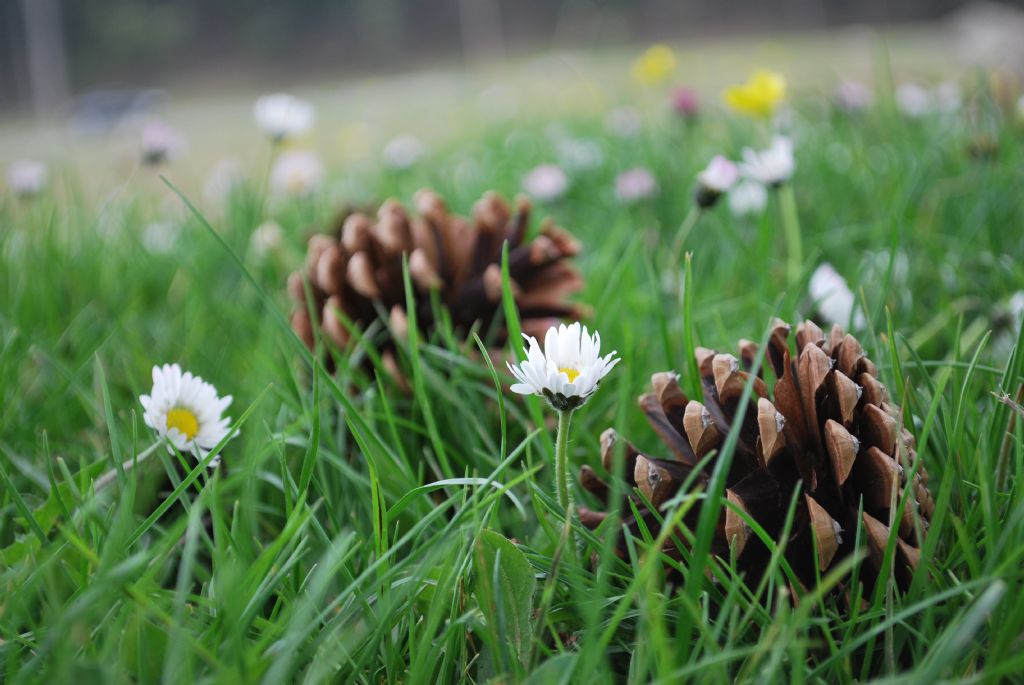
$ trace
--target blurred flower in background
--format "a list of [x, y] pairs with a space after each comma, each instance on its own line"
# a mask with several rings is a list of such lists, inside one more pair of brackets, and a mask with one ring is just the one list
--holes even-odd
[[288, 151], [278, 157], [275, 161], [270, 173], [270, 188], [274, 194], [297, 197], [306, 196], [318, 189], [322, 182], [325, 174], [323, 165], [317, 156], [311, 152], [305, 151]]
[[382, 159], [385, 166], [394, 170], [403, 170], [411, 168], [426, 154], [426, 147], [422, 141], [411, 135], [402, 135], [394, 138], [385, 144], [382, 153]]
[[182, 225], [174, 220], [152, 222], [145, 227], [141, 237], [144, 248], [152, 254], [165, 255], [173, 252], [182, 232]]
[[727, 106], [736, 112], [752, 116], [767, 118], [772, 116], [785, 97], [786, 91], [786, 80], [781, 74], [766, 70], [760, 69], [753, 72], [746, 83], [727, 88], [724, 93], [724, 99]]
[[639, 84], [646, 87], [656, 86], [666, 81], [675, 72], [677, 64], [675, 54], [666, 44], [656, 44], [647, 49], [644, 53], [633, 62], [631, 73], [633, 80]]
[[626, 203], [633, 203], [656, 196], [658, 190], [658, 183], [651, 171], [643, 167], [635, 167], [617, 175], [615, 182], [615, 194], [620, 201]]
[[729, 209], [734, 216], [741, 217], [759, 215], [764, 212], [768, 198], [767, 190], [765, 186], [755, 181], [749, 180], [744, 180], [732, 187], [728, 194]]
[[671, 96], [671, 103], [674, 111], [681, 117], [686, 120], [691, 120], [696, 118], [700, 110], [700, 100], [697, 91], [691, 87], [681, 86], [674, 89]]
[[906, 116], [913, 118], [920, 118], [929, 114], [933, 109], [934, 105], [932, 93], [927, 88], [916, 83], [909, 82], [898, 85], [895, 94], [895, 99], [898, 109]]
[[767, 186], [779, 186], [790, 179], [795, 169], [795, 163], [792, 140], [785, 136], [775, 136], [770, 147], [766, 150], [756, 151], [750, 148], [744, 148], [742, 152], [743, 160], [740, 164], [740, 170], [745, 177]]
[[245, 176], [242, 164], [237, 158], [224, 158], [215, 163], [208, 172], [204, 181], [203, 192], [205, 199], [212, 203], [225, 203], [233, 192], [244, 183]]
[[590, 170], [601, 166], [604, 160], [604, 155], [600, 144], [595, 140], [572, 138], [560, 138], [555, 145], [555, 150], [561, 164], [571, 170]]
[[710, 162], [706, 168], [698, 174], [697, 179], [696, 202], [702, 208], [710, 208], [717, 202], [720, 196], [731, 188], [739, 178], [739, 169], [733, 162], [721, 155], [716, 155]]
[[873, 91], [863, 83], [855, 80], [845, 80], [837, 85], [833, 93], [833, 102], [836, 108], [847, 113], [853, 113], [862, 111], [871, 107], [874, 101]]
[[140, 137], [142, 162], [149, 166], [157, 166], [171, 161], [183, 152], [185, 145], [184, 138], [177, 132], [161, 121], [149, 121], [143, 126]]
[[911, 118], [920, 118], [933, 114], [942, 113], [947, 114], [955, 112], [961, 108], [963, 99], [962, 88], [958, 83], [951, 81], [945, 81], [932, 88], [927, 87], [913, 82], [902, 83], [896, 90], [895, 97], [897, 106], [902, 113]]
[[944, 113], [952, 113], [957, 111], [961, 108], [963, 97], [962, 89], [960, 85], [953, 81], [944, 81], [935, 88], [934, 97], [934, 101], [937, 111]]
[[1016, 291], [1008, 301], [1007, 306], [1009, 312], [1018, 322], [1022, 322], [1024, 319], [1024, 291]]
[[45, 188], [48, 180], [48, 171], [46, 166], [42, 161], [23, 159], [13, 161], [8, 165], [6, 178], [8, 186], [13, 194], [19, 197], [24, 198], [35, 196]]
[[533, 198], [542, 202], [549, 202], [559, 199], [565, 195], [569, 186], [569, 180], [567, 175], [559, 166], [552, 164], [542, 164], [531, 170], [524, 178], [522, 184], [524, 191]]
[[288, 94], [279, 93], [259, 97], [254, 106], [254, 117], [257, 124], [273, 141], [278, 142], [304, 134], [312, 127], [315, 116], [314, 108], [311, 103]]
[[639, 111], [635, 108], [623, 106], [615, 108], [609, 111], [605, 118], [605, 126], [607, 131], [613, 135], [622, 138], [632, 138], [639, 134], [642, 127], [642, 117]]
[[830, 263], [821, 264], [811, 276], [808, 286], [808, 291], [816, 309], [823, 319], [830, 323], [855, 329], [863, 329], [866, 323], [864, 315], [856, 305], [856, 298], [844, 279]]
[[284, 232], [280, 225], [275, 221], [270, 220], [259, 225], [253, 232], [250, 238], [250, 248], [254, 256], [258, 259], [264, 259], [269, 255], [280, 250], [284, 242]]

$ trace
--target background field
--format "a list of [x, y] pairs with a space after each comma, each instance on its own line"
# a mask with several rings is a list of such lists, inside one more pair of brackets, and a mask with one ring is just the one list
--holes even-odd
[[[300, 200], [265, 197], [271, 150], [252, 124], [250, 88], [173, 95], [160, 115], [188, 137], [187, 154], [159, 171], [138, 167], [134, 130], [90, 140], [71, 139], [60, 124], [10, 120], [0, 130], [0, 157], [43, 156], [51, 162], [52, 187], [32, 202], [0, 197], [0, 666], [5, 682], [682, 682], [1017, 681], [1023, 669], [1024, 444], [1019, 413], [996, 398], [1021, 388], [1024, 355], [1013, 353], [1021, 325], [1010, 299], [1024, 286], [1024, 128], [993, 101], [989, 74], [961, 66], [941, 27], [882, 32], [867, 29], [679, 45], [678, 80], [698, 86], [706, 106], [698, 122], [686, 125], [667, 108], [667, 87], [644, 91], [628, 81], [629, 62], [639, 50], [551, 53], [478, 68], [448, 67], [354, 81], [280, 83], [318, 105], [316, 135], [299, 143], [327, 160], [329, 179], [322, 191]], [[652, 454], [665, 453], [634, 402], [656, 370], [684, 369], [682, 301], [662, 293], [659, 260], [691, 204], [692, 179], [714, 154], [767, 143], [766, 127], [724, 112], [718, 92], [756, 66], [771, 66], [789, 76], [797, 167], [794, 185], [806, 256], [801, 282], [787, 287], [778, 207], [773, 197], [762, 217], [736, 219], [722, 206], [702, 219], [686, 243], [692, 255], [692, 323], [699, 345], [732, 351], [738, 338], [760, 339], [773, 315], [794, 322], [813, 313], [805, 282], [820, 262], [830, 262], [849, 281], [869, 319], [860, 339], [909, 414], [939, 507], [914, 586], [905, 597], [889, 591], [852, 618], [834, 594], [792, 606], [774, 581], [755, 594], [725, 574], [692, 596], [662, 592], [657, 572], [637, 574], [609, 553], [610, 542], [579, 531], [601, 563], [563, 561], [561, 584], [547, 578], [562, 519], [550, 496], [552, 435], [482, 362], [472, 341], [432, 338], [402, 347], [402, 367], [422, 385], [417, 395], [346, 371], [335, 379], [313, 372], [287, 326], [286, 274], [302, 265], [307, 236], [326, 227], [343, 204], [410, 198], [421, 186], [436, 189], [462, 214], [489, 188], [513, 197], [530, 168], [553, 160], [554, 141], [568, 137], [596, 141], [604, 160], [596, 169], [573, 173], [567, 196], [537, 209], [579, 237], [589, 322], [624, 360], [573, 423], [573, 465], [598, 463], [598, 437], [610, 425]], [[186, 470], [162, 451], [99, 493], [91, 481], [152, 444], [137, 405], [154, 364], [176, 361], [235, 397], [231, 416], [246, 415], [240, 436], [225, 449], [223, 471]], [[485, 528], [516, 541], [538, 586], [526, 618], [480, 608], [481, 549], [504, 548]], [[930, 82], [956, 77], [968, 94], [956, 114], [908, 120], [893, 106], [891, 85], [909, 78]], [[878, 104], [859, 116], [840, 116], [827, 103], [833, 84], [851, 74], [875, 84]], [[616, 173], [640, 164], [655, 172], [661, 192], [651, 200], [623, 206], [612, 191]], [[246, 183], [225, 203], [203, 195], [206, 173], [224, 156], [240, 160]], [[390, 170], [379, 162], [383, 143], [406, 131], [422, 138], [429, 151], [410, 170]], [[635, 104], [643, 123], [635, 138], [617, 137], [604, 124], [609, 108]], [[282, 247], [261, 257], [250, 243], [255, 227], [272, 218], [285, 230]], [[144, 239], [153, 224], [176, 226], [164, 250]], [[195, 204], [209, 228], [160, 179], [161, 174]], [[995, 141], [994, 156], [971, 155], [978, 140]], [[510, 638], [524, 624], [534, 634]], [[653, 553], [644, 568], [661, 568]]]

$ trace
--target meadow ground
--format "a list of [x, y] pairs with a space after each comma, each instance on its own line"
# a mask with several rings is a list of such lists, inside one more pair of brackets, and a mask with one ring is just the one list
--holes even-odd
[[[134, 141], [67, 142], [67, 156], [56, 156], [65, 133], [11, 122], [0, 133], [5, 159], [45, 148], [51, 156], [51, 185], [34, 199], [0, 198], [0, 678], [8, 683], [317, 682], [1016, 682], [1024, 670], [1024, 491], [1024, 433], [1019, 393], [1024, 375], [1018, 292], [1024, 287], [1024, 126], [992, 99], [987, 76], [955, 68], [940, 36], [913, 33], [882, 48], [875, 35], [846, 34], [682, 50], [676, 80], [695, 82], [706, 96], [700, 117], [686, 124], [668, 108], [668, 88], [628, 86], [625, 54], [547, 56], [500, 69], [407, 76], [298, 90], [318, 104], [317, 134], [294, 145], [318, 151], [328, 163], [326, 184], [303, 197], [276, 197], [266, 188], [271, 149], [251, 122], [249, 93], [210, 96], [172, 107], [165, 117], [189, 136], [188, 154], [157, 170], [137, 167]], [[886, 572], [862, 602], [850, 601], [866, 557], [856, 554], [794, 602], [784, 563], [773, 556], [761, 583], [744, 584], [728, 559], [692, 558], [680, 550], [709, 549], [715, 520], [675, 539], [677, 584], [665, 591], [660, 545], [641, 535], [620, 560], [611, 520], [595, 533], [573, 522], [579, 553], [566, 549], [552, 487], [553, 418], [541, 402], [509, 393], [510, 375], [487, 365], [474, 339], [444, 328], [400, 339], [396, 356], [409, 389], [380, 367], [374, 347], [387, 333], [379, 323], [337, 356], [338, 373], [328, 375], [291, 332], [285, 282], [304, 262], [308, 235], [328, 229], [339, 209], [434, 188], [461, 215], [488, 189], [513, 197], [530, 168], [557, 160], [557, 143], [588, 140], [600, 161], [571, 171], [565, 195], [536, 206], [577, 237], [587, 321], [623, 359], [572, 422], [570, 462], [600, 469], [600, 435], [611, 426], [646, 453], [669, 456], [635, 403], [655, 372], [676, 369], [691, 388], [694, 345], [733, 351], [737, 339], [763, 340], [775, 315], [794, 323], [820, 310], [808, 293], [810, 275], [826, 261], [847, 279], [864, 317], [855, 330], [915, 436], [936, 505], [911, 584], [901, 592]], [[683, 294], [672, 288], [666, 254], [693, 203], [694, 178], [712, 156], [768, 144], [768, 125], [723, 110], [717, 92], [762, 64], [785, 72], [792, 82], [782, 125], [795, 141], [796, 172], [790, 182], [802, 237], [802, 258], [791, 272], [778, 193], [761, 213], [737, 218], [723, 203], [702, 215], [684, 243], [692, 255]], [[240, 434], [223, 448], [223, 466], [212, 470], [154, 445], [137, 397], [151, 389], [151, 367], [175, 361], [231, 396]], [[951, 74], [963, 85], [961, 106], [911, 119], [894, 104], [891, 85], [908, 75], [937, 80]], [[830, 106], [831, 84], [849, 73], [875, 80], [876, 102], [853, 115]], [[427, 152], [406, 170], [380, 164], [378, 150], [389, 137], [409, 130], [427, 142]], [[626, 204], [613, 192], [618, 173], [648, 167], [660, 188], [654, 196]], [[206, 170], [222, 156], [238, 157], [243, 178], [226, 197], [204, 191]], [[630, 134], [605, 119], [611, 107], [637, 105], [638, 128]], [[697, 491], [662, 511], [668, 519], [705, 503]], [[271, 220], [281, 227], [280, 241], [253, 243], [257, 227]], [[117, 467], [142, 452], [149, 457], [134, 468]]]

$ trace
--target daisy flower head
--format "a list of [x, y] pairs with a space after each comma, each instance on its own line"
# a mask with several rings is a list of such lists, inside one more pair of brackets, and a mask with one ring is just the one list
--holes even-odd
[[254, 255], [258, 259], [262, 259], [273, 253], [277, 252], [283, 247], [284, 241], [284, 232], [281, 226], [277, 222], [270, 220], [261, 224], [255, 229], [250, 238], [250, 247]]
[[746, 147], [743, 151], [743, 161], [740, 165], [740, 170], [745, 177], [767, 186], [778, 187], [790, 179], [795, 169], [795, 163], [792, 140], [784, 136], [775, 136], [770, 147], [766, 150], [756, 151]]
[[643, 120], [639, 111], [633, 107], [625, 106], [621, 106], [613, 109], [608, 112], [605, 118], [605, 127], [608, 132], [619, 138], [632, 138], [637, 136], [640, 132], [643, 126]]
[[874, 95], [870, 88], [863, 83], [855, 80], [844, 80], [835, 87], [833, 94], [833, 102], [836, 108], [845, 113], [854, 113], [869, 109], [874, 101]]
[[426, 153], [426, 147], [421, 140], [411, 135], [401, 135], [389, 141], [382, 150], [382, 158], [385, 165], [389, 168], [395, 170], [406, 170], [415, 165]]
[[585, 139], [564, 138], [557, 141], [555, 147], [557, 155], [562, 166], [571, 170], [590, 170], [601, 166], [604, 160], [604, 155], [600, 144], [593, 140]]
[[[201, 378], [188, 372], [183, 372], [178, 364], [163, 364], [152, 369], [153, 387], [149, 395], [141, 395], [139, 400], [144, 410], [143, 418], [146, 425], [153, 429], [161, 439], [167, 439], [169, 451], [191, 451], [196, 458], [201, 460], [230, 433], [230, 418], [221, 416], [233, 400], [231, 396], [219, 397], [216, 388]], [[214, 467], [219, 461], [219, 455], [209, 464]]]
[[289, 94], [279, 93], [259, 97], [255, 103], [253, 112], [256, 123], [274, 142], [278, 142], [301, 135], [312, 127], [315, 116], [313, 104]]
[[764, 185], [752, 180], [745, 180], [734, 186], [728, 193], [729, 208], [733, 216], [740, 217], [759, 215], [765, 210], [768, 198], [767, 191]]
[[571, 411], [583, 405], [598, 388], [601, 381], [620, 360], [615, 351], [600, 357], [600, 335], [595, 331], [592, 335], [585, 326], [576, 322], [567, 326], [563, 324], [549, 328], [546, 334], [543, 348], [534, 337], [523, 334], [528, 343], [527, 358], [515, 366], [507, 362], [507, 366], [518, 382], [511, 385], [511, 390], [517, 394], [542, 396], [559, 412]]
[[910, 118], [923, 118], [932, 112], [935, 106], [933, 93], [919, 84], [910, 82], [899, 85], [895, 92], [895, 101], [898, 108], [904, 115]]
[[310, 195], [319, 188], [323, 181], [325, 174], [324, 166], [317, 156], [311, 152], [299, 150], [285, 152], [277, 157], [271, 170], [269, 182], [272, 191], [279, 196], [304, 197]]
[[48, 178], [48, 172], [45, 164], [39, 161], [26, 159], [11, 162], [7, 169], [7, 183], [13, 193], [18, 197], [27, 198], [37, 195], [45, 188]]
[[143, 163], [149, 166], [157, 166], [171, 161], [181, 153], [185, 146], [184, 138], [174, 130], [161, 121], [150, 121], [142, 127], [140, 139], [141, 155]]
[[524, 178], [522, 182], [523, 190], [529, 195], [540, 202], [551, 202], [559, 199], [567, 193], [569, 186], [569, 180], [567, 175], [559, 166], [552, 164], [542, 164], [531, 170]]
[[245, 180], [244, 168], [238, 159], [228, 157], [220, 160], [211, 167], [204, 180], [203, 193], [206, 200], [212, 203], [226, 203], [237, 190], [243, 187]]
[[658, 194], [658, 182], [652, 172], [642, 167], [635, 167], [617, 175], [615, 182], [615, 195], [622, 202], [628, 204], [634, 203], [651, 198]]
[[822, 318], [829, 322], [862, 330], [866, 324], [866, 319], [856, 302], [856, 297], [841, 274], [828, 262], [821, 264], [811, 276], [808, 286], [809, 294]]
[[696, 201], [700, 207], [705, 209], [714, 206], [721, 195], [729, 190], [739, 178], [739, 169], [733, 162], [721, 155], [716, 155], [709, 163], [707, 167], [697, 175], [697, 182]]

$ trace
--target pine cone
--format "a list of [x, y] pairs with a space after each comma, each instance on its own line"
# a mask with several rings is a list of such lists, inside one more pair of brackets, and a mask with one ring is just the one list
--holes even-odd
[[[360, 211], [348, 215], [335, 235], [316, 234], [309, 241], [305, 271], [291, 274], [287, 289], [298, 306], [292, 317], [292, 327], [311, 350], [315, 342], [302, 277], [307, 276], [314, 300], [312, 308], [327, 339], [343, 349], [351, 337], [336, 313], [340, 312], [362, 330], [382, 313], [390, 316], [391, 330], [400, 336], [408, 325], [401, 256], [407, 253], [419, 327], [428, 337], [436, 324], [431, 292], [436, 289], [456, 331], [467, 332], [477, 321], [496, 346], [504, 343], [507, 337], [504, 327], [492, 333], [489, 328], [502, 306], [501, 252], [504, 241], [509, 241], [509, 267], [513, 291], [525, 332], [537, 336], [561, 318], [580, 318], [580, 309], [565, 299], [582, 288], [582, 278], [566, 259], [579, 253], [579, 244], [566, 232], [546, 220], [537, 236], [527, 241], [531, 207], [525, 198], [518, 199], [514, 213], [504, 199], [491, 191], [474, 204], [472, 220], [450, 214], [440, 195], [422, 189], [413, 198], [418, 216], [410, 216], [397, 200], [388, 200], [379, 209], [375, 220]], [[376, 341], [389, 372], [399, 377], [393, 341], [386, 338]]]
[[[859, 524], [869, 553], [860, 575], [870, 590], [880, 570], [890, 530], [888, 524], [904, 494], [910, 495], [899, 521], [895, 552], [895, 580], [905, 590], [920, 556], [919, 544], [934, 509], [923, 464], [908, 482], [917, 459], [914, 436], [902, 426], [901, 410], [891, 400], [859, 342], [836, 325], [828, 337], [809, 320], [796, 328], [797, 358], [791, 359], [788, 324], [776, 319], [763, 366], [771, 366], [776, 380], [771, 394], [762, 376], [754, 380], [752, 401], [743, 418], [739, 440], [727, 478], [725, 498], [756, 521], [778, 542], [794, 489], [801, 487], [794, 523], [787, 540], [785, 556], [804, 588], [814, 586], [817, 570], [823, 574], [854, 550]], [[739, 358], [699, 348], [697, 354], [702, 380], [703, 403], [686, 399], [674, 372], [656, 373], [652, 378], [653, 392], [639, 397], [639, 403], [655, 431], [671, 452], [668, 459], [648, 457], [631, 445], [625, 445], [625, 479], [656, 507], [674, 497], [689, 477], [695, 488], [708, 485], [715, 460], [699, 471], [699, 460], [722, 445], [736, 416], [744, 386], [758, 354], [758, 344], [743, 339], [739, 344]], [[738, 568], [754, 581], [761, 576], [770, 552], [734, 510], [723, 506], [711, 552], [727, 559], [734, 547]], [[635, 535], [643, 523], [655, 535], [659, 519], [633, 494], [640, 522], [624, 507], [623, 521]], [[609, 487], [591, 468], [583, 466], [580, 484], [607, 502]], [[618, 436], [610, 428], [602, 437], [602, 463], [609, 470]], [[595, 528], [607, 514], [580, 508], [582, 523]], [[693, 530], [700, 512], [695, 506], [684, 519]], [[673, 544], [666, 552], [678, 559], [678, 549]]]

